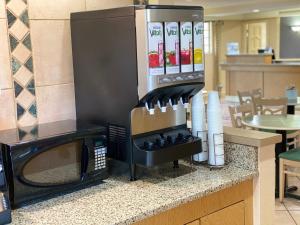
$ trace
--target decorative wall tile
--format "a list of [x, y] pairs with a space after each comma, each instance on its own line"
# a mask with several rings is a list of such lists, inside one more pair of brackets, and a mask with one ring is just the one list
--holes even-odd
[[31, 43], [31, 38], [29, 32], [22, 42], [29, 50], [32, 50]]
[[18, 136], [19, 140], [25, 141], [30, 140], [32, 140], [32, 138], [38, 137], [38, 125], [33, 125], [35, 126], [28, 126], [20, 128], [18, 128]]
[[[12, 88], [12, 81], [10, 63], [10, 58], [8, 41], [7, 24], [6, 20], [4, 19], [0, 19], [0, 89], [7, 89]], [[2, 0], [0, 0], [0, 1], [4, 1]]]
[[40, 123], [44, 123], [76, 118], [75, 107], [74, 84], [65, 84], [63, 85], [56, 85], [50, 86], [36, 87], [37, 105], [37, 110]]
[[25, 110], [21, 105], [17, 103], [17, 118], [18, 120], [22, 117], [25, 112]]
[[131, 5], [133, 4], [133, 1], [131, 0], [86, 0], [86, 9], [89, 10], [105, 9], [110, 8], [121, 7]]
[[[33, 53], [36, 85], [39, 86], [60, 84], [73, 83], [73, 73], [72, 52], [71, 45], [70, 22], [64, 20], [58, 21], [32, 20], [31, 23], [31, 35], [32, 43], [34, 43], [34, 46], [38, 46], [38, 48], [33, 48]], [[50, 34], [56, 34], [54, 35], [48, 35]]]
[[19, 140], [24, 140], [25, 136], [26, 138], [27, 133], [27, 131], [26, 133], [23, 129], [19, 128], [18, 130]]
[[16, 104], [15, 107], [17, 122], [18, 127], [37, 125], [36, 101], [34, 79], [34, 73], [32, 54], [30, 31], [30, 24], [28, 16], [27, 1], [25, 0], [6, 0], [7, 23], [9, 35], [9, 39], [11, 62], [11, 73], [14, 81], [13, 84]]
[[12, 12], [18, 17], [25, 11], [27, 7], [26, 3], [22, 0], [10, 0], [8, 1], [7, 2], [7, 8]]
[[20, 85], [15, 81], [14, 84], [15, 93], [15, 97], [18, 97], [21, 92], [23, 91], [23, 87]]
[[33, 127], [30, 132], [31, 135], [37, 137], [39, 132], [38, 125], [37, 125]]
[[32, 93], [32, 95], [35, 95], [35, 83], [33, 78], [27, 85], [26, 87], [28, 91]]
[[8, 10], [7, 9], [7, 14], [8, 26], [9, 28], [13, 25], [16, 20], [17, 19], [15, 15], [14, 15]]
[[11, 67], [13, 75], [16, 74], [21, 67], [23, 65], [18, 61], [20, 60], [18, 60], [14, 57], [12, 57], [11, 61], [11, 65], [12, 69]]
[[21, 43], [17, 45], [17, 46], [12, 53], [13, 56], [17, 59], [23, 64], [28, 60], [30, 55], [31, 55], [31, 51]]
[[1, 107], [0, 114], [0, 130], [11, 129], [16, 127], [15, 111], [14, 94], [14, 90], [12, 89], [5, 89], [7, 90], [2, 90], [0, 96], [0, 105], [6, 107]]
[[22, 66], [16, 73], [14, 76], [15, 80], [24, 87], [27, 85], [28, 85], [29, 81], [32, 79], [33, 75], [25, 66]]
[[19, 42], [18, 41], [13, 35], [9, 34], [10, 44], [10, 48], [11, 52], [15, 50], [14, 49], [18, 46]]
[[25, 112], [23, 116], [19, 119], [18, 124], [20, 127], [33, 126], [31, 125], [36, 124], [36, 118], [34, 117], [27, 111], [28, 112]]
[[[66, 0], [53, 0], [49, 1], [39, 0], [30, 0], [29, 7], [29, 15], [31, 19], [69, 19], [70, 17], [70, 13], [73, 12], [84, 11], [85, 9], [85, 0], [78, 0], [74, 1]], [[114, 1], [116, 0], [112, 0], [110, 1]]]
[[31, 92], [30, 92], [26, 89], [25, 89], [18, 95], [17, 100], [17, 102], [25, 109], [29, 109], [29, 108], [31, 105], [35, 100], [35, 96], [32, 95]]
[[21, 17], [19, 17], [22, 22], [29, 28], [29, 22], [28, 11], [26, 10], [19, 16]]
[[12, 26], [11, 25], [10, 32], [20, 41], [21, 41], [29, 31], [29, 29], [21, 20], [17, 19]]
[[19, 139], [20, 140], [24, 141], [31, 140], [36, 137], [38, 137], [38, 133], [37, 135], [38, 129], [38, 125], [34, 125], [32, 126], [28, 126], [18, 127], [18, 132], [17, 136]]
[[30, 107], [28, 111], [32, 116], [37, 117], [37, 111], [36, 106], [36, 102], [34, 102]]
[[28, 58], [28, 59], [24, 64], [24, 65], [27, 69], [33, 73], [34, 72], [33, 69], [33, 64], [32, 57]]

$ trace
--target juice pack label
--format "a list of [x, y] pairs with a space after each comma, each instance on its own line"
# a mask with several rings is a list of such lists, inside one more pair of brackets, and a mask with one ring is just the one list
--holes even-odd
[[179, 26], [177, 22], [166, 22], [165, 25], [165, 50], [166, 70], [166, 74], [173, 74], [181, 72], [180, 71], [179, 64]]
[[204, 70], [203, 55], [203, 45], [204, 39], [203, 41], [204, 24], [201, 22], [196, 22], [195, 21], [193, 30], [194, 44], [194, 70], [197, 71], [202, 71]]
[[152, 23], [148, 23], [148, 52], [149, 70], [149, 74], [152, 75], [160, 75], [164, 74], [164, 47], [163, 28], [163, 24], [161, 23], [156, 22]]
[[193, 28], [192, 26], [192, 22], [181, 22], [180, 25], [180, 30], [181, 46], [180, 50], [181, 72], [192, 72], [193, 70], [193, 37], [192, 32]]

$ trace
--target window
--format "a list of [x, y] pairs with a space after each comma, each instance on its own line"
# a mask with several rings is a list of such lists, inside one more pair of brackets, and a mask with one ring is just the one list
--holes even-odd
[[212, 52], [212, 23], [210, 22], [205, 22], [204, 25], [204, 50], [205, 54], [211, 54]]

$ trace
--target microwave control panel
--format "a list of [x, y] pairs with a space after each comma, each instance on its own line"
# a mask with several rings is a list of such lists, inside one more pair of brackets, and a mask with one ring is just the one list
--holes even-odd
[[104, 169], [106, 166], [106, 160], [107, 148], [103, 146], [98, 146], [100, 147], [95, 147], [95, 170], [97, 170]]

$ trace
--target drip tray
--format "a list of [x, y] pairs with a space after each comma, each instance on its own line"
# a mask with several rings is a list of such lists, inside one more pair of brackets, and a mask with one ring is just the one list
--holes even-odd
[[189, 140], [186, 142], [164, 147], [159, 149], [151, 150], [146, 150], [141, 148], [136, 145], [134, 145], [133, 157], [134, 163], [149, 167], [151, 167], [159, 164], [176, 160], [184, 158], [198, 153], [202, 152], [202, 142], [200, 138], [194, 137], [193, 139]]

